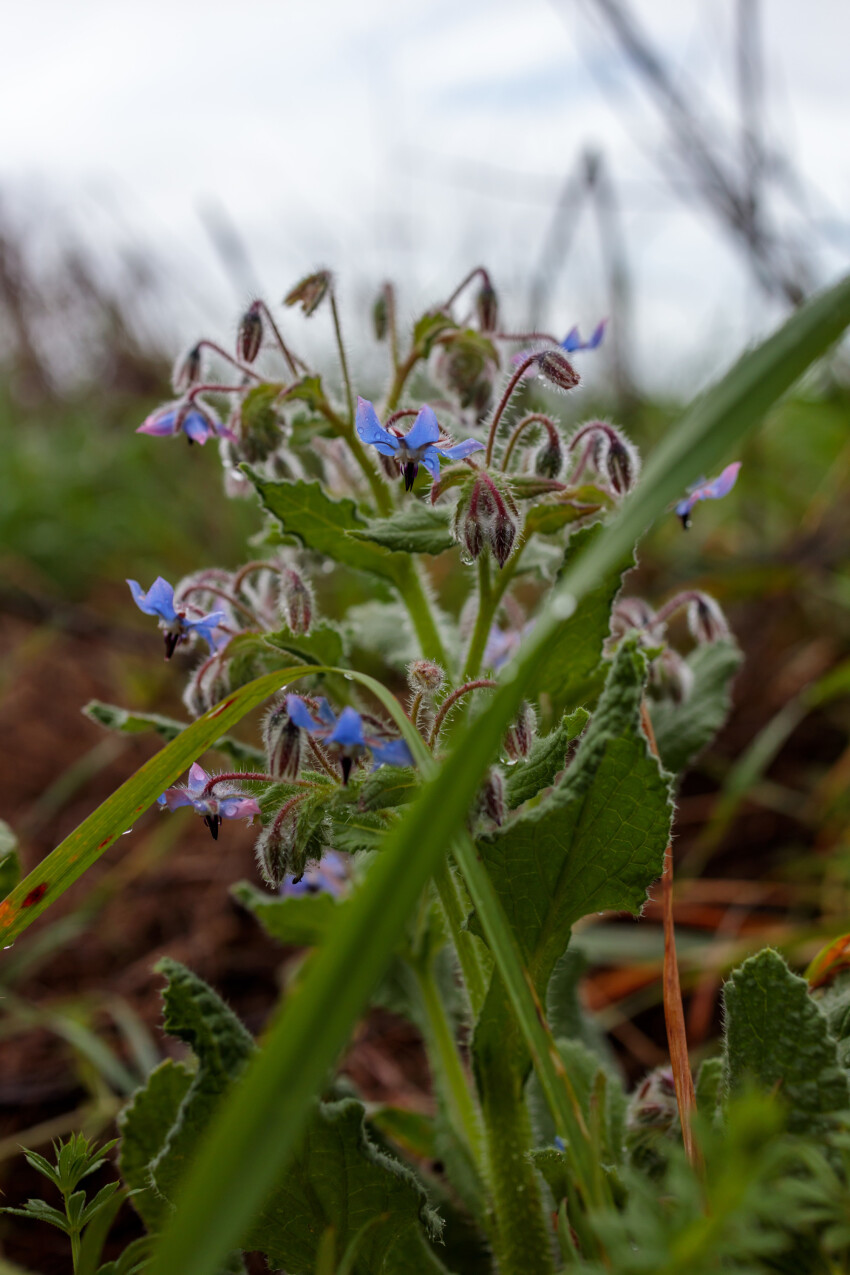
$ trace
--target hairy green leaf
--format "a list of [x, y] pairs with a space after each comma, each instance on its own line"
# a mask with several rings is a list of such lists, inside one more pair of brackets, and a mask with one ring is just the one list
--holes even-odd
[[323, 942], [333, 931], [339, 917], [340, 909], [345, 906], [326, 892], [294, 897], [282, 897], [264, 893], [248, 882], [240, 882], [231, 888], [232, 895], [253, 914], [269, 935], [285, 945], [300, 946], [315, 946]]
[[169, 1205], [151, 1184], [150, 1165], [161, 1151], [168, 1135], [177, 1118], [179, 1109], [192, 1082], [192, 1073], [182, 1064], [166, 1058], [150, 1075], [145, 1086], [137, 1091], [119, 1115], [118, 1124], [121, 1135], [119, 1166], [124, 1180], [133, 1193], [131, 1202], [144, 1221], [148, 1230], [154, 1232], [160, 1229], [168, 1215]]
[[[90, 700], [82, 710], [84, 714], [99, 725], [116, 732], [132, 734], [154, 732], [167, 741], [175, 740], [190, 724], [157, 714], [130, 711], [98, 700]], [[264, 760], [265, 755], [261, 749], [253, 747], [229, 736], [222, 736], [208, 747], [227, 755], [237, 762], [244, 762], [253, 765]]]
[[751, 1083], [771, 1092], [777, 1092], [788, 1105], [788, 1130], [801, 1133], [822, 1133], [834, 1125], [836, 1116], [850, 1108], [850, 1086], [846, 1072], [840, 1066], [836, 1041], [830, 1033], [826, 1016], [811, 994], [805, 980], [792, 973], [781, 956], [768, 948], [745, 961], [732, 975], [723, 990], [726, 1017], [725, 1066], [728, 1091], [734, 1095]]
[[424, 501], [411, 499], [397, 512], [390, 517], [370, 520], [363, 529], [352, 529], [349, 534], [356, 539], [371, 542], [389, 550], [411, 553], [425, 553], [431, 555], [438, 555], [453, 547], [455, 542], [449, 530], [449, 514], [447, 509], [431, 505]]
[[659, 752], [664, 766], [673, 773], [681, 772], [709, 744], [725, 722], [731, 707], [731, 684], [743, 658], [735, 639], [728, 637], [712, 643], [697, 646], [686, 661], [693, 675], [693, 684], [689, 697], [679, 705], [668, 699], [651, 703], [651, 716]]
[[535, 796], [554, 782], [557, 775], [565, 769], [567, 748], [585, 728], [590, 715], [583, 707], [564, 717], [560, 724], [548, 734], [535, 739], [527, 758], [515, 766], [507, 773], [505, 781], [505, 796], [509, 808], [514, 809]]

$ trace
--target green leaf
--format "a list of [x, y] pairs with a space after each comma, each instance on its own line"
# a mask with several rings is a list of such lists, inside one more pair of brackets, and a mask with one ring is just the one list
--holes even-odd
[[714, 1119], [720, 1108], [723, 1094], [724, 1078], [724, 1061], [721, 1055], [703, 1059], [698, 1071], [695, 1084], [695, 1093], [698, 1112], [707, 1119]]
[[[263, 1251], [271, 1265], [295, 1271], [312, 1271], [322, 1233], [332, 1224], [343, 1248], [376, 1216], [383, 1220], [364, 1240], [360, 1258], [364, 1270], [434, 1275], [444, 1269], [427, 1247], [424, 1234], [439, 1235], [440, 1221], [430, 1208], [412, 1172], [378, 1150], [369, 1140], [364, 1127], [364, 1107], [353, 1099], [312, 1106], [306, 1134], [291, 1166], [281, 1177], [242, 1237], [242, 1248]], [[241, 1023], [210, 987], [180, 964], [167, 958], [156, 967], [169, 978], [165, 993], [165, 1030], [189, 1044], [198, 1059], [198, 1069], [180, 1107], [176, 1121], [152, 1166], [153, 1179], [161, 1193], [173, 1201], [186, 1165], [222, 1095], [243, 1070], [255, 1047]]]
[[[590, 706], [600, 692], [605, 673], [601, 665], [603, 645], [609, 634], [611, 607], [621, 587], [623, 574], [634, 565], [634, 551], [630, 550], [600, 574], [572, 613], [560, 622], [531, 674], [528, 693], [535, 698], [545, 695], [556, 715], [581, 705]], [[569, 542], [561, 575], [569, 571], [570, 564], [598, 542], [603, 534], [602, 524], [576, 530]]]
[[338, 921], [340, 909], [346, 905], [337, 902], [329, 893], [291, 897], [283, 897], [266, 894], [247, 882], [240, 882], [231, 888], [232, 896], [253, 914], [269, 935], [285, 945], [300, 946], [315, 946], [322, 943], [333, 931]]
[[370, 520], [364, 528], [350, 531], [350, 535], [357, 539], [371, 542], [389, 550], [411, 553], [425, 553], [431, 555], [438, 555], [454, 547], [455, 542], [449, 530], [449, 514], [447, 509], [431, 505], [425, 501], [409, 499], [401, 509], [390, 517]]
[[240, 453], [242, 458], [252, 463], [258, 463], [268, 458], [282, 442], [282, 419], [276, 407], [280, 400], [280, 395], [284, 388], [282, 384], [265, 382], [252, 387], [242, 399], [239, 408], [239, 417], [241, 421], [240, 440]]
[[[167, 741], [175, 740], [190, 724], [156, 714], [130, 711], [98, 700], [90, 700], [82, 710], [89, 719], [110, 730], [132, 734], [154, 732]], [[229, 736], [223, 736], [207, 746], [230, 757], [237, 762], [246, 762], [252, 765], [264, 761], [264, 752]]]
[[664, 766], [674, 774], [684, 770], [712, 740], [723, 725], [731, 709], [731, 684], [743, 658], [737, 643], [730, 637], [712, 643], [697, 646], [686, 661], [694, 677], [692, 690], [687, 700], [679, 705], [668, 699], [651, 702], [651, 716], [659, 752]]
[[428, 358], [435, 341], [439, 336], [449, 331], [458, 329], [457, 323], [447, 314], [443, 312], [425, 313], [415, 324], [413, 331], [413, 345], [419, 349], [423, 358]]
[[527, 538], [533, 535], [555, 535], [565, 527], [581, 518], [586, 518], [610, 506], [610, 498], [599, 489], [592, 487], [585, 487], [567, 497], [563, 495], [530, 507], [526, 512], [524, 529]]
[[296, 655], [309, 663], [338, 667], [344, 663], [345, 648], [341, 632], [332, 624], [326, 621], [320, 621], [313, 625], [308, 634], [294, 634], [286, 628], [262, 635], [265, 643], [284, 653]]
[[850, 971], [845, 971], [837, 975], [832, 983], [816, 996], [816, 1000], [826, 1015], [830, 1032], [837, 1042], [839, 1063], [846, 1069], [850, 1068]]
[[395, 583], [409, 564], [407, 558], [394, 554], [380, 545], [355, 538], [350, 532], [364, 530], [368, 525], [361, 515], [355, 502], [347, 498], [333, 500], [320, 482], [277, 482], [267, 480], [246, 466], [245, 471], [255, 486], [265, 508], [279, 520], [286, 536], [300, 542], [304, 547], [329, 557], [342, 565], [368, 572]]
[[64, 1214], [39, 1199], [29, 1199], [22, 1208], [3, 1207], [0, 1212], [25, 1217], [54, 1226], [66, 1233], [69, 1233], [69, 1224]]
[[595, 1018], [584, 1008], [579, 995], [579, 983], [589, 965], [589, 961], [583, 950], [572, 943], [554, 967], [547, 989], [546, 1012], [554, 1037], [581, 1041], [612, 1073], [616, 1067], [616, 1058], [608, 1039]]
[[633, 645], [623, 644], [613, 660], [601, 699], [563, 781], [539, 803], [513, 816], [497, 834], [479, 839], [479, 851], [542, 996], [555, 964], [566, 950], [572, 925], [586, 914], [609, 909], [640, 912], [650, 884], [661, 874], [672, 814], [668, 780], [650, 752], [639, 723], [645, 660]]
[[361, 811], [382, 810], [409, 803], [419, 787], [419, 779], [415, 771], [409, 767], [382, 766], [378, 770], [366, 775], [351, 796], [356, 798], [357, 809]]
[[[582, 1111], [586, 1125], [594, 1131], [593, 1137], [600, 1164], [607, 1166], [619, 1166], [623, 1159], [627, 1099], [621, 1081], [612, 1068], [603, 1063], [597, 1054], [579, 1040], [557, 1039], [557, 1048]], [[546, 1143], [554, 1140], [555, 1130], [536, 1077], [532, 1076], [529, 1086], [529, 1102], [536, 1117], [535, 1122]], [[552, 1182], [539, 1160], [540, 1152], [535, 1152], [532, 1157], [552, 1188]], [[561, 1168], [570, 1171], [570, 1161], [559, 1152]], [[566, 1191], [555, 1195], [556, 1203], [566, 1196]]]
[[505, 783], [505, 795], [508, 807], [513, 810], [554, 783], [556, 776], [566, 767], [566, 753], [570, 743], [580, 735], [589, 720], [590, 714], [584, 709], [577, 709], [574, 713], [565, 716], [556, 729], [544, 736], [536, 737], [527, 758], [507, 772]]
[[21, 869], [20, 859], [17, 848], [18, 844], [16, 836], [6, 821], [0, 820], [0, 899], [4, 899], [14, 888], [20, 879]]
[[839, 1064], [837, 1043], [830, 1033], [827, 1018], [811, 994], [805, 980], [792, 973], [779, 953], [767, 948], [736, 969], [723, 989], [726, 1021], [725, 1066], [728, 1091], [734, 1096], [750, 1084], [779, 1094], [788, 1107], [788, 1127], [791, 1132], [821, 1135], [835, 1125], [836, 1116], [850, 1108], [850, 1087], [846, 1073]]
[[149, 1076], [146, 1085], [137, 1091], [118, 1117], [118, 1125], [121, 1135], [119, 1165], [123, 1179], [132, 1192], [131, 1201], [150, 1232], [159, 1231], [168, 1215], [169, 1205], [151, 1184], [150, 1165], [161, 1151], [171, 1128], [175, 1124], [180, 1106], [192, 1082], [192, 1073], [181, 1063], [166, 1058]]
[[321, 379], [318, 375], [309, 375], [302, 378], [287, 388], [280, 397], [280, 401], [291, 400], [297, 400], [305, 402], [311, 410], [319, 411], [326, 403], [326, 396], [323, 389]]
[[[396, 946], [427, 882], [460, 829], [487, 769], [565, 615], [632, 549], [637, 538], [701, 472], [710, 473], [812, 361], [837, 339], [850, 321], [850, 278], [800, 308], [781, 330], [745, 357], [689, 411], [649, 460], [642, 479], [599, 538], [569, 566], [547, 601], [511, 672], [477, 720], [458, 731], [446, 759], [384, 840], [384, 845], [331, 944], [318, 948], [302, 978], [299, 992], [271, 1022], [264, 1049], [211, 1128], [181, 1198], [181, 1208], [157, 1246], [150, 1275], [210, 1275], [218, 1256], [232, 1244], [269, 1188], [279, 1166], [290, 1160], [307, 1117], [306, 1100], [320, 1085]], [[507, 971], [518, 1020], [554, 1095], [558, 1092], [543, 1030], [533, 1011], [527, 1012], [527, 986], [500, 954], [501, 967]], [[474, 881], [474, 856], [468, 878], [481, 898], [487, 883]], [[488, 940], [496, 947], [497, 925]]]

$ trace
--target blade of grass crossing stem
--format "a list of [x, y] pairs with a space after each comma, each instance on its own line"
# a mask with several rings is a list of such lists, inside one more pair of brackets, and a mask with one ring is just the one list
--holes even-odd
[[109, 848], [161, 794], [231, 726], [277, 690], [305, 676], [340, 671], [301, 665], [263, 676], [242, 687], [189, 726], [126, 781], [35, 868], [0, 904], [0, 946], [8, 946]]
[[492, 700], [473, 726], [460, 730], [448, 757], [392, 830], [362, 889], [354, 896], [333, 943], [315, 952], [298, 988], [273, 1019], [263, 1047], [216, 1116], [181, 1192], [180, 1205], [157, 1244], [150, 1275], [210, 1275], [258, 1208], [279, 1169], [293, 1153], [306, 1118], [308, 1101], [318, 1088], [343, 1045], [376, 980], [385, 965], [426, 882], [464, 820], [485, 769], [497, 751], [503, 730], [517, 709], [534, 668], [563, 617], [678, 494], [702, 472], [709, 472], [818, 355], [836, 340], [850, 321], [850, 278], [801, 308], [777, 333], [743, 359], [694, 406], [648, 464], [643, 481], [602, 536], [571, 565]]

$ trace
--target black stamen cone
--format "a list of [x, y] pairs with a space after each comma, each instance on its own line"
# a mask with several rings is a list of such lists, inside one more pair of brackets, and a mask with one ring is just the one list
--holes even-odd
[[692, 524], [690, 513], [685, 513], [680, 515], [679, 515], [682, 526], [684, 530], [689, 530]]
[[164, 632], [164, 638], [166, 653], [166, 661], [171, 659], [177, 646], [181, 639], [179, 632]]
[[352, 758], [345, 756], [341, 757], [341, 765], [343, 777], [343, 784], [347, 786], [353, 763]]
[[204, 822], [208, 828], [214, 841], [218, 839], [218, 834], [222, 821], [222, 816], [218, 815], [208, 815], [204, 817]]
[[418, 472], [418, 463], [409, 461], [403, 465], [404, 486], [407, 493], [412, 490], [414, 482]]

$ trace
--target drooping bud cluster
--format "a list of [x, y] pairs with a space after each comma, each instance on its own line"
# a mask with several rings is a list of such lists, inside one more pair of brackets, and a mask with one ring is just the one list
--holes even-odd
[[513, 763], [527, 757], [533, 744], [537, 728], [537, 716], [534, 707], [524, 700], [518, 714], [506, 733], [503, 742], [504, 752]]
[[474, 331], [467, 330], [448, 333], [440, 339], [441, 352], [435, 370], [438, 377], [458, 400], [461, 408], [473, 408], [478, 417], [485, 412], [492, 397], [493, 387], [498, 365], [498, 353], [489, 338]]
[[243, 363], [251, 365], [256, 359], [262, 346], [264, 331], [261, 302], [255, 301], [243, 314], [239, 324], [236, 346], [238, 356]]
[[454, 512], [452, 533], [473, 560], [478, 558], [483, 549], [489, 550], [501, 569], [507, 561], [515, 543], [519, 518], [519, 510], [511, 492], [509, 482], [501, 475], [497, 477], [481, 470], [463, 491]]
[[281, 567], [279, 579], [279, 603], [282, 616], [293, 634], [308, 634], [312, 623], [314, 605], [312, 589], [309, 584], [300, 573], [289, 567]]
[[284, 299], [284, 305], [292, 306], [300, 303], [304, 314], [308, 317], [314, 313], [326, 295], [332, 282], [332, 274], [327, 270], [320, 270], [305, 277], [291, 289]]

